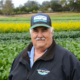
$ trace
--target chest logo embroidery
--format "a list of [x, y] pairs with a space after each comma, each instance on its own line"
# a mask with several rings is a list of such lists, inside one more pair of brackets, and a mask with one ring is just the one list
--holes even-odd
[[38, 74], [41, 75], [46, 75], [50, 73], [50, 71], [46, 69], [42, 68], [43, 69], [37, 69]]

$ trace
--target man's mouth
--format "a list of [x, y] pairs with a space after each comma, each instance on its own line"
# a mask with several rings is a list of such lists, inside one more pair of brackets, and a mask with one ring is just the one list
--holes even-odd
[[41, 41], [47, 39], [43, 37], [41, 38], [36, 38], [37, 41]]

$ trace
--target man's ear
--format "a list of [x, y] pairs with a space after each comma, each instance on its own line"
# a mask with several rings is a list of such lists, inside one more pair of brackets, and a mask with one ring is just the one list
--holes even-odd
[[52, 36], [53, 36], [54, 31], [51, 32]]
[[32, 31], [30, 28], [30, 33], [31, 35], [31, 31]]
[[51, 27], [51, 33], [53, 36], [54, 29], [55, 28]]

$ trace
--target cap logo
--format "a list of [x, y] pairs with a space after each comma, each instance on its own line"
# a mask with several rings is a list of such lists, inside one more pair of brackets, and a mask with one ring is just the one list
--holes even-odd
[[46, 75], [50, 73], [50, 71], [46, 69], [37, 69], [39, 75]]
[[34, 19], [34, 23], [39, 22], [43, 22], [47, 23], [47, 17], [46, 16], [38, 15], [39, 16], [35, 16]]

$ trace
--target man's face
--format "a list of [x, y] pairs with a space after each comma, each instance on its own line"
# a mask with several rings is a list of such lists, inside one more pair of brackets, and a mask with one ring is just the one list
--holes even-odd
[[51, 47], [49, 46], [53, 43], [52, 42], [53, 31], [51, 32], [50, 28], [42, 27], [39, 27], [32, 29], [31, 33], [31, 37], [33, 44], [36, 49], [42, 48], [43, 49], [47, 49], [49, 47]]

